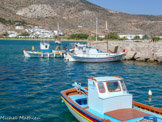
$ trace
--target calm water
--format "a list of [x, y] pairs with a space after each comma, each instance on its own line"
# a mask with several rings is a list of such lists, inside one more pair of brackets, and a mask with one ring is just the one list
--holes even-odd
[[[34, 45], [38, 50], [39, 46], [39, 41], [0, 41], [0, 122], [2, 119], [2, 117], [28, 117], [26, 116], [35, 117], [40, 121], [57, 122], [75, 122], [76, 120], [67, 109], [67, 108], [61, 101], [60, 95], [60, 91], [71, 88], [71, 84], [75, 82], [81, 82], [83, 86], [87, 86], [87, 80], [89, 77], [100, 76], [111, 76], [118, 75], [124, 77], [127, 88], [134, 96], [134, 100], [157, 107], [162, 107], [162, 65], [158, 65], [153, 63], [131, 62], [129, 61], [109, 63], [74, 63], [66, 62], [60, 58], [55, 59], [41, 58], [24, 58], [23, 55], [22, 49]], [[147, 93], [150, 88], [153, 93], [152, 101], [149, 101]], [[56, 45], [51, 42], [51, 46], [55, 47]], [[21, 118], [20, 121], [26, 120], [27, 119]], [[64, 42], [65, 45], [69, 42]]]

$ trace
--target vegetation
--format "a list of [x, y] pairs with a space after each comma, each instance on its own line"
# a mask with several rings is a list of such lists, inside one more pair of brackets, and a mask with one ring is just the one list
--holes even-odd
[[30, 36], [30, 34], [26, 32], [24, 32], [19, 35], [20, 36]]
[[17, 20], [13, 22], [15, 23], [14, 24], [17, 26], [24, 26], [28, 24], [23, 20]]
[[69, 39], [88, 39], [88, 36], [90, 35], [86, 34], [81, 33], [77, 34], [71, 34], [69, 37]]
[[144, 35], [142, 38], [143, 40], [148, 39], [149, 39], [148, 35]]
[[7, 37], [9, 35], [6, 31], [3, 35], [5, 37]]
[[157, 41], [161, 40], [160, 39], [160, 37], [152, 37], [152, 40]]
[[0, 17], [0, 23], [1, 23], [5, 25], [10, 25], [23, 26], [28, 24], [23, 20], [18, 20], [14, 21], [8, 20], [5, 19]]
[[140, 36], [136, 36], [132, 39], [137, 40], [141, 39], [140, 38]]
[[[95, 41], [96, 39], [96, 37], [94, 36], [92, 36], [87, 39], [90, 41]], [[98, 37], [97, 36], [97, 40], [100, 41], [104, 40], [104, 38]]]
[[111, 33], [108, 35], [108, 39], [117, 40], [119, 39], [119, 36], [117, 34]]
[[5, 25], [11, 25], [12, 24], [11, 20], [7, 20], [3, 18], [0, 17], [0, 22]]

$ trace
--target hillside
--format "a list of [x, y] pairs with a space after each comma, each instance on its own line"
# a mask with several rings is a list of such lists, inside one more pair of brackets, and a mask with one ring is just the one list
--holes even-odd
[[57, 23], [59, 22], [61, 27], [65, 32], [70, 33], [75, 31], [79, 31], [78, 25], [84, 26], [79, 30], [82, 32], [90, 32], [95, 31], [95, 25], [96, 21], [95, 20], [97, 16], [99, 20], [99, 30], [100, 32], [104, 31], [105, 25], [105, 21], [108, 21], [108, 26], [111, 32], [113, 32], [123, 34], [149, 34], [162, 35], [162, 16], [144, 15], [132, 15], [118, 12], [102, 8], [89, 2], [85, 0], [0, 0], [0, 28], [1, 32], [3, 32], [7, 29], [8, 29], [14, 28], [15, 25], [22, 25], [22, 24], [27, 27], [37, 25], [53, 30], [57, 28]]

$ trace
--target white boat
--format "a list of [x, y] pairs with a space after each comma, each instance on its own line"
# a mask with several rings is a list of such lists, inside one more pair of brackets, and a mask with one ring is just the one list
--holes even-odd
[[68, 51], [70, 52], [66, 52], [64, 55], [64, 59], [68, 61], [77, 62], [104, 62], [117, 61], [121, 61], [125, 55], [125, 53], [121, 52], [123, 53], [112, 53], [102, 52], [97, 49], [93, 48], [87, 46], [82, 44], [82, 45], [78, 43], [79, 44], [74, 44], [73, 47], [74, 48]]
[[97, 77], [89, 78], [88, 81], [88, 87], [81, 87], [81, 84], [74, 83], [72, 86], [76, 88], [73, 88], [62, 91], [61, 92], [61, 97], [63, 101], [65, 103], [69, 110], [78, 121], [83, 122], [162, 122], [162, 112], [161, 108], [157, 108], [147, 105], [134, 101], [133, 100], [133, 95], [129, 93], [126, 87], [122, 77], [116, 76], [106, 76], [104, 77]]
[[45, 57], [49, 58], [50, 56], [50, 58], [59, 57], [64, 57], [64, 55], [65, 51], [63, 50], [61, 50], [60, 46], [56, 48], [58, 49], [53, 50], [49, 49], [50, 45], [48, 42], [44, 41], [40, 42], [40, 51], [36, 51], [32, 45], [32, 50], [30, 51], [26, 50], [29, 48], [23, 49], [24, 56], [27, 57]]
[[61, 44], [61, 41], [57, 40], [54, 42], [57, 44]]
[[[73, 46], [73, 49], [72, 49], [68, 52], [65, 54], [64, 55], [64, 59], [69, 61], [76, 62], [108, 62], [117, 61], [121, 61], [125, 55], [125, 52], [117, 53], [110, 53], [108, 47], [108, 34], [107, 21], [106, 24], [106, 29], [107, 45], [107, 52], [102, 52], [97, 49], [89, 47], [85, 45], [79, 45], [77, 44]], [[97, 34], [97, 30], [96, 28], [96, 32]]]

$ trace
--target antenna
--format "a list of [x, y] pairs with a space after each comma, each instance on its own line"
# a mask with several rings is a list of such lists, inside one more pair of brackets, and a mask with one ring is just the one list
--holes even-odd
[[57, 23], [58, 27], [58, 39], [60, 42], [59, 30], [60, 30], [59, 27], [59, 23]]
[[98, 18], [96, 16], [96, 40], [97, 42], [97, 37], [98, 25]]
[[109, 52], [108, 45], [108, 32], [107, 21], [106, 22], [106, 33], [107, 45], [107, 54]]

